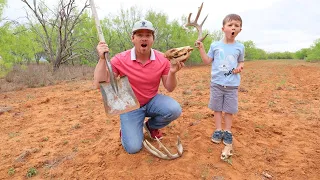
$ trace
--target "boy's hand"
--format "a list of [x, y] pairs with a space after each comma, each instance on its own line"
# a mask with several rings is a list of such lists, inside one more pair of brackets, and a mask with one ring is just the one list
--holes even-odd
[[195, 44], [196, 46], [194, 47], [197, 47], [199, 49], [203, 49], [203, 47], [204, 47], [202, 42], [200, 41], [196, 41]]
[[237, 67], [237, 68], [233, 70], [233, 74], [235, 74], [239, 73], [243, 70], [243, 66], [241, 66]]

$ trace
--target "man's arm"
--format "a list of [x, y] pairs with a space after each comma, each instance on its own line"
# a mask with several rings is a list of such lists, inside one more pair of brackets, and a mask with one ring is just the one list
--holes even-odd
[[109, 73], [106, 66], [106, 60], [100, 58], [98, 63], [95, 68], [94, 73], [94, 86], [98, 89], [100, 87], [99, 82], [104, 82], [102, 81], [109, 82]]
[[94, 85], [98, 90], [99, 86], [99, 82], [104, 82], [102, 81], [109, 82], [109, 73], [106, 66], [105, 52], [109, 52], [109, 50], [107, 44], [104, 42], [99, 42], [99, 43], [96, 48], [99, 56], [99, 60], [95, 68], [94, 73]]
[[164, 87], [170, 92], [172, 92], [175, 88], [177, 85], [177, 81], [176, 74], [179, 70], [185, 66], [183, 62], [179, 62], [175, 65], [171, 64], [169, 73], [167, 74], [169, 75], [166, 75], [162, 76], [162, 79]]

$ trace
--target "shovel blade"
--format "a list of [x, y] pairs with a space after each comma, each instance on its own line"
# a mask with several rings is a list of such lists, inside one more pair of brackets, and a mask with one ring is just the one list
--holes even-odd
[[128, 112], [139, 108], [141, 106], [140, 105], [131, 87], [127, 77], [125, 76], [119, 79], [115, 80], [117, 81], [118, 89], [118, 93], [116, 93], [113, 89], [111, 84], [109, 83], [104, 82], [100, 83], [100, 91], [102, 95], [105, 111], [108, 114], [120, 114]]

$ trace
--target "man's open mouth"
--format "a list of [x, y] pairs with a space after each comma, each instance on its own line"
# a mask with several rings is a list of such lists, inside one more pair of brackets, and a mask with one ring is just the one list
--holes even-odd
[[147, 47], [147, 44], [141, 44], [142, 47]]

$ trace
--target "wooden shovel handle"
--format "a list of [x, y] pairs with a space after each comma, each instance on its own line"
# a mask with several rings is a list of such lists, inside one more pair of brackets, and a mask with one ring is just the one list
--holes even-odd
[[[105, 42], [105, 41], [101, 25], [100, 24], [100, 23], [97, 12], [95, 6], [94, 0], [90, 0], [90, 4], [92, 12], [93, 17], [94, 17], [96, 28], [98, 33], [99, 41], [101, 41]], [[107, 56], [108, 58], [108, 53], [107, 51], [105, 55], [106, 59], [108, 59]]]
[[[105, 41], [103, 33], [98, 16], [95, 6], [94, 0], [90, 0], [90, 4], [92, 12], [93, 17], [94, 17], [96, 28], [98, 33], [99, 41], [105, 42]], [[110, 82], [114, 91], [117, 93], [118, 93], [118, 89], [117, 82], [114, 76], [114, 74], [112, 70], [111, 64], [108, 55], [109, 57], [109, 53], [107, 52], [103, 55], [105, 55], [106, 63], [107, 67], [109, 71], [110, 77]]]

